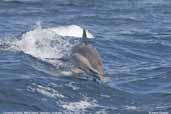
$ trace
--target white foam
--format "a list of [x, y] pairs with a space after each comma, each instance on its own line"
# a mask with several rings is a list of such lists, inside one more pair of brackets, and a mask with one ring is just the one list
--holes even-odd
[[[96, 111], [96, 114], [108, 114], [108, 112], [104, 109], [100, 109], [102, 110]], [[118, 114], [119, 114], [119, 113], [118, 112]]]
[[[21, 50], [26, 53], [38, 58], [44, 59], [45, 58], [60, 58], [64, 57], [67, 53], [69, 53], [73, 45], [74, 44], [69, 41], [75, 38], [79, 38], [81, 37], [83, 33], [83, 29], [80, 27], [76, 25], [72, 25], [68, 26], [59, 26], [61, 27], [43, 29], [40, 27], [37, 28], [22, 35], [22, 39], [16, 43], [20, 49]], [[88, 38], [93, 38], [93, 35], [87, 31], [87, 34]], [[67, 38], [70, 40], [68, 40], [63, 38], [65, 36], [72, 36]]]
[[49, 31], [44, 29], [35, 29], [35, 30], [28, 32], [24, 34], [23, 33], [22, 40], [18, 41], [18, 45], [22, 51], [35, 57], [42, 58], [55, 58], [59, 57], [60, 58], [62, 56], [60, 52], [61, 50], [59, 49], [55, 49], [57, 48], [56, 46], [54, 47], [51, 46], [51, 43], [53, 43], [53, 40], [56, 39], [56, 42], [58, 40], [59, 36], [55, 33], [53, 31]]
[[74, 82], [71, 82], [64, 84], [68, 87], [70, 87], [74, 90], [79, 90], [80, 88], [75, 85], [74, 86]]
[[82, 101], [68, 103], [62, 105], [62, 107], [68, 110], [73, 111], [83, 111], [88, 108], [92, 108], [98, 106], [94, 103], [96, 102], [91, 101], [93, 102], [90, 102], [86, 100], [80, 100]]
[[124, 107], [128, 110], [136, 110], [138, 108], [135, 106], [126, 106]]
[[29, 87], [29, 90], [33, 91], [31, 92], [36, 92], [45, 96], [53, 98], [59, 97], [57, 98], [64, 98], [65, 96], [61, 94], [57, 91], [54, 89], [49, 87], [45, 87], [41, 85], [38, 85], [32, 84], [36, 87]]

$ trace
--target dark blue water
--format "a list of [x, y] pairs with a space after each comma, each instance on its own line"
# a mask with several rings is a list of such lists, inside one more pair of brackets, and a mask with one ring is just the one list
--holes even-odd
[[[48, 111], [69, 111], [91, 113], [97, 113], [102, 112], [105, 114], [147, 114], [152, 111], [159, 112], [171, 112], [171, 0], [80, 0], [1, 0], [0, 3], [0, 112], [9, 111], [37, 111], [41, 112]], [[82, 28], [86, 28], [95, 38], [91, 40], [93, 46], [96, 47], [102, 58], [104, 65], [107, 81], [104, 83], [100, 83], [89, 80], [70, 78], [62, 76], [57, 72], [60, 68], [62, 63], [46, 60], [46, 58], [57, 58], [66, 55], [69, 51], [76, 39], [74, 38], [80, 36]], [[73, 37], [67, 37], [71, 35]]]

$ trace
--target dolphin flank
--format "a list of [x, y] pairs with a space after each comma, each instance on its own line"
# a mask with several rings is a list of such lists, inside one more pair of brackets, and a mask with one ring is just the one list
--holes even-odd
[[100, 80], [102, 80], [104, 77], [104, 71], [102, 62], [100, 56], [97, 51], [93, 46], [88, 43], [87, 34], [86, 36], [86, 31], [87, 30], [83, 29], [83, 37], [82, 35], [83, 40], [82, 43], [77, 45], [73, 47], [71, 57], [72, 55], [72, 61], [75, 67], [72, 70], [72, 72], [77, 73], [84, 72], [88, 73], [91, 72], [97, 75]]

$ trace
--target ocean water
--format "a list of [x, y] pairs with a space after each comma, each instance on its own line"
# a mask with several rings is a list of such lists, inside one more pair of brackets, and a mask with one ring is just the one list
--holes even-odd
[[[79, 112], [89, 114], [101, 113], [104, 114], [147, 114], [150, 112], [171, 112], [171, 0], [1, 0], [0, 3], [0, 113], [9, 111], [48, 112]], [[100, 54], [103, 61], [106, 77], [106, 82], [99, 82], [89, 79], [78, 79], [70, 77], [61, 76], [60, 71], [69, 68], [73, 65], [56, 60], [63, 57], [68, 57], [71, 49], [75, 44], [79, 43], [83, 28], [86, 29], [92, 45], [97, 49]]]

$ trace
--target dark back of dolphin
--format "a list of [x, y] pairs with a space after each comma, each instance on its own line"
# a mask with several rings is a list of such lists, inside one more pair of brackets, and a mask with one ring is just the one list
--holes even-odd
[[77, 61], [74, 62], [79, 66], [76, 67], [78, 67], [82, 70], [86, 71], [89, 70], [97, 73], [101, 80], [102, 77], [103, 79], [104, 74], [103, 65], [101, 61], [101, 59], [96, 49], [89, 44], [88, 43], [86, 32], [87, 31], [83, 30], [83, 42], [80, 44], [76, 46], [72, 49], [72, 55], [77, 54], [78, 56], [78, 54], [86, 59], [87, 59], [87, 61], [90, 66], [87, 66], [89, 65], [83, 63], [80, 59], [79, 60], [75, 58], [77, 57], [73, 58]]

